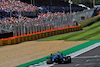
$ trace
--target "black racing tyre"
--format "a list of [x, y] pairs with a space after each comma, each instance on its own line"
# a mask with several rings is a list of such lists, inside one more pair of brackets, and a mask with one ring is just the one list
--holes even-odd
[[52, 58], [47, 58], [46, 61], [47, 64], [52, 64], [53, 63]]
[[68, 61], [67, 57], [65, 57], [64, 56], [63, 61], [65, 64], [69, 62]]
[[67, 56], [68, 62], [69, 63], [71, 63], [71, 56]]
[[71, 57], [69, 56], [65, 57], [63, 59], [64, 64], [65, 63], [71, 63]]

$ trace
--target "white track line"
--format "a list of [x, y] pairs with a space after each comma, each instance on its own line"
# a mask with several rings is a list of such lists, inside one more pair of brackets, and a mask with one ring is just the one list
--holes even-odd
[[[100, 42], [98, 43], [97, 43], [88, 47], [85, 48], [81, 50], [75, 52], [71, 54], [68, 55], [72, 57], [70, 58], [73, 58], [79, 55], [91, 50], [99, 46], [100, 46]], [[40, 64], [31, 65], [28, 67], [50, 67], [55, 65], [57, 63], [50, 64], [46, 64], [46, 61], [42, 62], [38, 63]], [[67, 54], [66, 56], [68, 56]]]
[[94, 55], [96, 56], [88, 56], [76, 57], [74, 58], [100, 58], [100, 56]]
[[100, 46], [100, 42], [98, 43], [97, 43], [88, 47], [85, 48], [74, 53], [68, 55], [71, 56], [71, 58], [73, 58], [79, 55], [91, 50], [99, 46]]

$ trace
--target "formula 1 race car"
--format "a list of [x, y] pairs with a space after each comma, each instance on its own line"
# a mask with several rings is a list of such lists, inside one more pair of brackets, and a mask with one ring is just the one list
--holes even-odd
[[71, 63], [71, 57], [69, 56], [63, 56], [63, 54], [58, 52], [58, 53], [53, 54], [52, 53], [50, 57], [46, 59], [46, 63], [48, 64], [52, 64], [54, 62], [59, 64], [64, 63]]

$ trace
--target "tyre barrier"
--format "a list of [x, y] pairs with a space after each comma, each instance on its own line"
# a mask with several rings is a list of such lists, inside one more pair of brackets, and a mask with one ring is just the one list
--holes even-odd
[[0, 33], [0, 39], [4, 38], [13, 37], [13, 32], [8, 32], [10, 33], [6, 32], [8, 33]]
[[58, 29], [49, 30], [35, 33], [31, 34], [24, 35], [11, 37], [3, 39], [0, 39], [0, 46], [7, 45], [17, 44], [25, 41], [36, 40], [42, 38], [51, 36], [65, 33], [71, 32], [78, 31], [83, 29], [83, 26], [73, 26], [69, 27], [66, 27]]

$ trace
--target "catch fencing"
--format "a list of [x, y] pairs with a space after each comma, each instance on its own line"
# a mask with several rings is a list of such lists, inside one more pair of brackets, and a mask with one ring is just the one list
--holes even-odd
[[75, 13], [74, 14], [73, 19], [76, 19], [74, 20], [78, 22], [79, 21], [85, 20], [92, 17], [95, 9], [91, 9], [89, 10], [85, 10], [81, 12]]
[[64, 14], [56, 14], [52, 16], [52, 15], [53, 14], [49, 13], [50, 16], [45, 18], [40, 18], [34, 19], [31, 21], [32, 20], [28, 21], [30, 20], [26, 21], [21, 20], [17, 23], [15, 22], [13, 23], [0, 23], [0, 32], [1, 34], [3, 30], [5, 33], [8, 32], [13, 32], [13, 36], [17, 36], [29, 34], [40, 32], [50, 30], [62, 28], [72, 26], [76, 26], [78, 21], [86, 20], [87, 19], [91, 17], [94, 11], [94, 9], [90, 9], [92, 10], [87, 10], [80, 12], [74, 13], [68, 14], [70, 13]]

